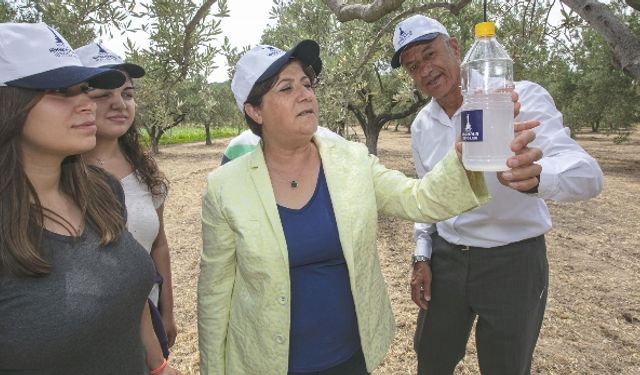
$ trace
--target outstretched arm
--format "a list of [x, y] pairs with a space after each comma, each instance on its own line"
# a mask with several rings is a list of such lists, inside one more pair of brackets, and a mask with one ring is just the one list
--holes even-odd
[[536, 84], [528, 82], [523, 82], [516, 88], [519, 92], [522, 103], [519, 119], [522, 121], [535, 119], [540, 121], [540, 125], [533, 130], [536, 134], [536, 138], [525, 144], [514, 145], [517, 159], [511, 158], [508, 165], [513, 169], [498, 175], [500, 182], [517, 190], [525, 193], [536, 194], [539, 198], [561, 201], [574, 201], [588, 199], [595, 196], [601, 192], [603, 185], [603, 174], [596, 160], [591, 156], [569, 136], [569, 129], [564, 127], [562, 120], [562, 114], [556, 108], [552, 98], [544, 88]]

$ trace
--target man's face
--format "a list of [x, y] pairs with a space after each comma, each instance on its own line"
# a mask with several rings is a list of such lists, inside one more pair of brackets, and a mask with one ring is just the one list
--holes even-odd
[[449, 38], [448, 43], [445, 36], [440, 36], [431, 41], [420, 43], [410, 46], [403, 51], [401, 55], [401, 64], [407, 72], [412, 78], [416, 86], [423, 94], [431, 96], [437, 100], [442, 100], [451, 95], [460, 95], [460, 53], [458, 44], [456, 38]]

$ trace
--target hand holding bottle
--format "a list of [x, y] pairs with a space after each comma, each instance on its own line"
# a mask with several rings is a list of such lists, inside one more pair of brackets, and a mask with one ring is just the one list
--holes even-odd
[[534, 163], [543, 157], [542, 149], [527, 146], [535, 139], [535, 133], [531, 130], [541, 124], [536, 119], [515, 124], [515, 135], [514, 139], [511, 143], [510, 148], [517, 155], [510, 157], [507, 161], [507, 165], [510, 169], [503, 172], [498, 172], [497, 176], [499, 181], [504, 185], [521, 192], [526, 193], [537, 193], [537, 189], [540, 182], [540, 175], [543, 168], [538, 164]]

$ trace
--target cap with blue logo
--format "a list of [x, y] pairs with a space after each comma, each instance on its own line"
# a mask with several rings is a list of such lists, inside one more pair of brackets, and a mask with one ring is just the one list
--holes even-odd
[[83, 64], [88, 67], [96, 67], [117, 69], [125, 71], [131, 78], [139, 78], [145, 75], [145, 71], [140, 65], [125, 62], [119, 55], [98, 43], [91, 43], [75, 50], [76, 53]]
[[85, 67], [68, 43], [57, 31], [43, 23], [0, 23], [0, 86], [8, 86], [41, 90], [67, 88], [85, 82], [96, 88], [113, 88], [120, 87], [125, 81], [124, 75], [119, 71], [110, 69]]
[[259, 45], [246, 52], [240, 59], [235, 66], [235, 72], [231, 84], [231, 88], [238, 106], [244, 114], [244, 105], [254, 85], [263, 82], [277, 74], [282, 68], [287, 63], [292, 59], [298, 59], [304, 64], [312, 67], [317, 76], [322, 68], [322, 64], [319, 54], [319, 46], [314, 40], [303, 40], [294, 47], [286, 52], [273, 46], [265, 45]]
[[410, 44], [421, 41], [430, 41], [441, 35], [449, 35], [445, 27], [440, 22], [428, 17], [420, 15], [414, 15], [401, 22], [396, 26], [393, 37], [393, 44], [395, 52], [391, 61], [392, 68], [397, 68], [401, 65], [400, 58], [402, 53]]

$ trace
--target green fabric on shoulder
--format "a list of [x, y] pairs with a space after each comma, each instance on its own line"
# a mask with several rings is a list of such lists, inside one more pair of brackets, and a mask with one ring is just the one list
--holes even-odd
[[224, 155], [230, 160], [232, 160], [252, 151], [257, 147], [255, 144], [251, 145], [252, 144], [241, 144], [237, 145], [234, 145], [230, 146], [225, 150]]

